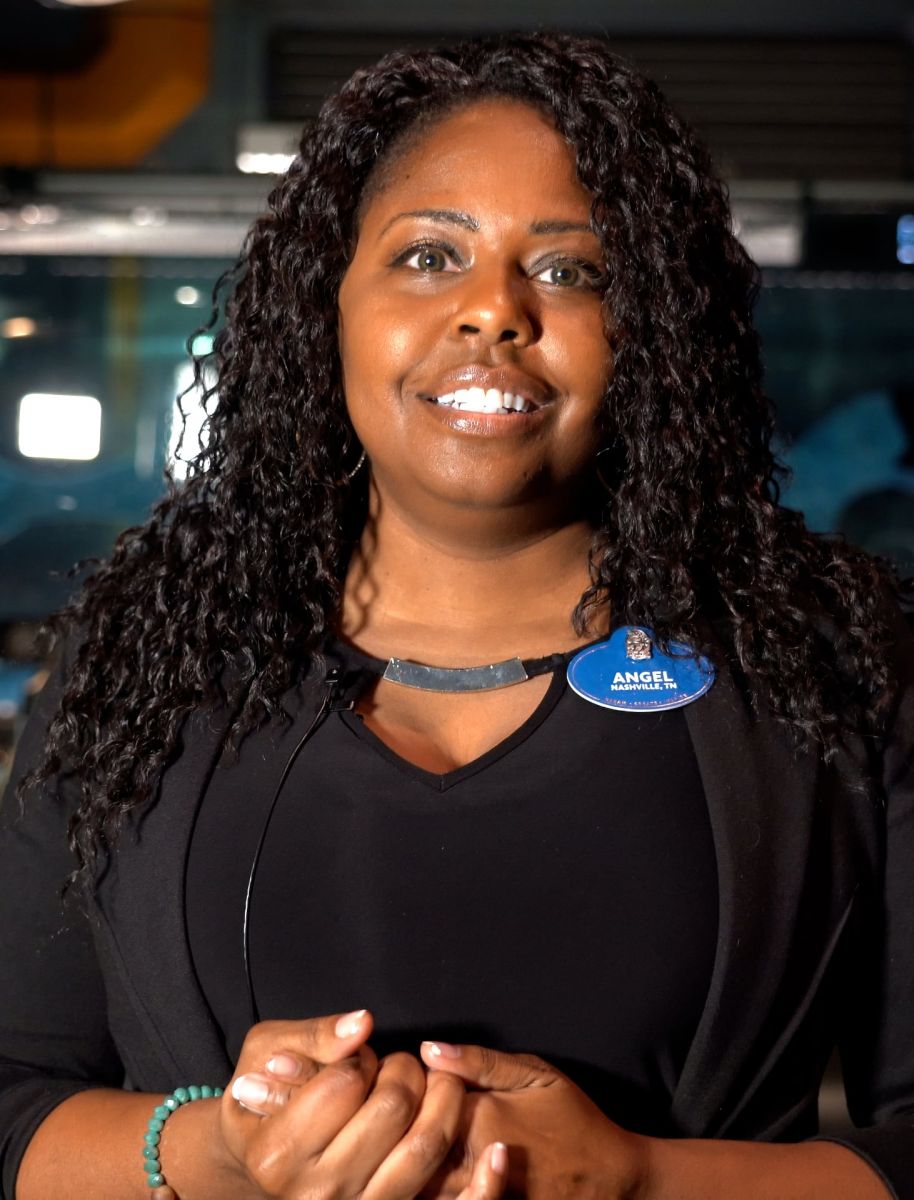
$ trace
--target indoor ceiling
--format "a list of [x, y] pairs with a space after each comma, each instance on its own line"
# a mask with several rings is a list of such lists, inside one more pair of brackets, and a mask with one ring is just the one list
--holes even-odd
[[467, 30], [511, 27], [524, 28], [543, 24], [600, 28], [617, 32], [644, 33], [751, 34], [766, 35], [815, 33], [835, 36], [865, 33], [906, 36], [914, 41], [914, 6], [910, 0], [764, 0], [756, 5], [739, 0], [464, 0], [450, 5], [431, 5], [425, 0], [394, 0], [382, 5], [373, 0], [230, 0], [227, 5], [280, 14], [313, 28], [340, 28], [349, 24], [374, 29], [426, 29]]

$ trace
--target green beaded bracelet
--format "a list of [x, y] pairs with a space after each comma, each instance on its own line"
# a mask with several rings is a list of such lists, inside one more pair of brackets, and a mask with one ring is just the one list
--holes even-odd
[[223, 1096], [223, 1087], [193, 1086], [176, 1088], [173, 1093], [165, 1097], [162, 1103], [156, 1106], [150, 1119], [144, 1137], [143, 1160], [143, 1168], [149, 1188], [168, 1188], [162, 1171], [159, 1154], [159, 1145], [164, 1124], [171, 1115], [181, 1106], [197, 1100]]

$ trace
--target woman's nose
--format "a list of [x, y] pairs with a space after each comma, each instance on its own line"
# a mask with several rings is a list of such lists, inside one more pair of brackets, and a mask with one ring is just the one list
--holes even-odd
[[519, 345], [530, 344], [537, 336], [537, 325], [527, 282], [523, 277], [505, 270], [490, 270], [468, 279], [453, 319], [453, 333], [459, 338], [478, 336], [490, 344], [509, 342]]

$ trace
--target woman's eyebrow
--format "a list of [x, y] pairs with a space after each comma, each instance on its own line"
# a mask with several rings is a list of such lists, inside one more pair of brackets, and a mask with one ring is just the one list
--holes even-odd
[[425, 218], [460, 226], [474, 232], [479, 231], [479, 222], [468, 214], [457, 210], [427, 208], [403, 212], [396, 215], [388, 222], [381, 231], [382, 236], [394, 224], [401, 219], [412, 218]]
[[557, 219], [553, 220], [534, 222], [530, 227], [530, 231], [535, 234], [559, 234], [569, 232], [578, 232], [591, 233], [595, 232], [590, 224], [586, 223]]
[[[458, 210], [427, 208], [399, 213], [388, 221], [381, 231], [381, 236], [393, 225], [400, 220], [410, 218], [423, 218], [459, 226], [473, 232], [478, 232], [480, 224], [477, 219], [466, 213]], [[536, 235], [546, 235], [572, 232], [595, 233], [590, 223], [558, 219], [535, 221], [530, 227], [530, 232]]]

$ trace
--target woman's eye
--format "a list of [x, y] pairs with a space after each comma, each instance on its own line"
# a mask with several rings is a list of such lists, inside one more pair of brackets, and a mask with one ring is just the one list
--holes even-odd
[[432, 246], [424, 246], [410, 252], [401, 260], [403, 264], [424, 272], [431, 273], [445, 271], [452, 258], [447, 252], [440, 248]]
[[570, 261], [562, 261], [551, 265], [538, 273], [535, 277], [558, 287], [596, 287], [599, 281], [600, 275], [597, 269], [590, 264], [579, 263]]

